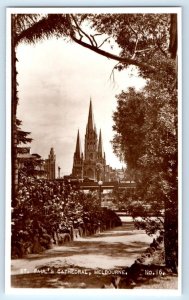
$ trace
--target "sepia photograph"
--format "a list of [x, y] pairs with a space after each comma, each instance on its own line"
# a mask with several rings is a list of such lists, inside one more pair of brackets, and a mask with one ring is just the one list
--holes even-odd
[[75, 8], [7, 8], [7, 137], [6, 212], [6, 289], [20, 291], [30, 289], [35, 290], [96, 289], [120, 289], [134, 293], [139, 290], [146, 291], [179, 293], [181, 288], [181, 142], [181, 9], [173, 7], [149, 7]]

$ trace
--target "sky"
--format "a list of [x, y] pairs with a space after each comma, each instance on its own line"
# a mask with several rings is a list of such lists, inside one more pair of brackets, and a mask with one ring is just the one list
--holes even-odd
[[22, 129], [31, 132], [31, 136], [33, 140], [31, 144], [31, 153], [39, 153], [43, 158], [47, 158], [51, 147], [54, 148], [56, 156], [56, 168], [61, 167], [61, 176], [71, 174], [77, 134], [79, 128], [80, 133], [82, 152], [84, 149], [84, 138], [87, 122], [90, 98], [92, 99], [93, 111], [97, 132], [102, 131], [103, 147], [106, 154], [106, 163], [115, 168], [120, 168], [125, 165], [115, 156], [110, 142], [115, 134], [112, 129], [113, 122], [112, 115], [116, 108], [117, 104], [116, 95], [131, 86], [141, 89], [145, 85], [145, 81], [137, 75], [136, 69], [132, 68], [120, 72], [115, 71], [114, 82], [110, 77], [113, 68], [117, 62], [101, 56], [79, 45], [70, 42], [66, 42], [62, 39], [51, 38], [31, 45], [23, 43], [18, 46], [17, 51], [18, 88], [19, 94], [18, 117], [22, 122]]

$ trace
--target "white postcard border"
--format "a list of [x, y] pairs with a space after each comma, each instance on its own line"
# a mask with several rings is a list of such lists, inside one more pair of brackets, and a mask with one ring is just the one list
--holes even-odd
[[[101, 295], [112, 296], [112, 291], [116, 296], [127, 295], [141, 295], [141, 290], [143, 295], [160, 295], [177, 296], [181, 295], [182, 285], [182, 280], [181, 276], [182, 272], [182, 46], [181, 42], [182, 30], [181, 26], [182, 24], [182, 11], [181, 7], [139, 7], [63, 7], [37, 7], [7, 8], [6, 31], [6, 208], [5, 217], [6, 221], [5, 228], [5, 251], [6, 255], [5, 262], [5, 288], [6, 294], [23, 295], [27, 294], [40, 295], [48, 294], [49, 295], [70, 295], [78, 293], [78, 289], [53, 289], [49, 288], [47, 289], [41, 288], [37, 289], [19, 288], [12, 288], [10, 283], [11, 249], [11, 170], [11, 91], [11, 31], [10, 18], [11, 14], [16, 13], [24, 14], [27, 13], [104, 13], [170, 13], [177, 13], [178, 17], [178, 34], [179, 38], [178, 49], [178, 76], [179, 80], [178, 89], [178, 140], [179, 148], [178, 157], [179, 191], [179, 252], [178, 283], [178, 290], [152, 289], [114, 290], [104, 290], [94, 289], [96, 296]], [[80, 289], [79, 291], [82, 295], [91, 294], [93, 289], [84, 290]]]

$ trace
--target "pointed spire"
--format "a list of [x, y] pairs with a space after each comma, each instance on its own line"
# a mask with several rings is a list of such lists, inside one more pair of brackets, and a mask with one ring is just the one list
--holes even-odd
[[102, 157], [102, 142], [101, 129], [100, 130], [99, 137], [98, 150], [98, 154], [101, 159]]
[[92, 101], [90, 97], [90, 102], [89, 111], [88, 120], [87, 129], [89, 130], [93, 130], [94, 128], [93, 114], [92, 107]]
[[77, 139], [76, 143], [75, 156], [78, 158], [80, 158], [81, 154], [80, 139], [79, 130], [78, 128]]

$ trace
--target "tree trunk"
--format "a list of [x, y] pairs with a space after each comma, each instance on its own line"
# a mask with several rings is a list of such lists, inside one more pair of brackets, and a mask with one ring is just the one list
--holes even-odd
[[177, 273], [178, 261], [178, 210], [176, 206], [175, 209], [173, 204], [170, 208], [169, 206], [165, 204], [165, 210], [164, 229], [164, 239], [165, 259], [165, 263], [167, 267], [172, 269], [173, 272]]
[[171, 55], [171, 58], [174, 59], [176, 58], [177, 54], [177, 43], [178, 39], [177, 34], [177, 15], [175, 14], [171, 14], [171, 18], [170, 31], [170, 36], [169, 51]]
[[[170, 268], [175, 272], [177, 272], [178, 262], [178, 191], [176, 188], [178, 184], [176, 180], [178, 176], [178, 171], [176, 166], [174, 173], [175, 180], [172, 185], [175, 189], [171, 196], [172, 203], [168, 203], [168, 201], [165, 201], [165, 207], [164, 234], [165, 259], [166, 266]], [[175, 60], [177, 66], [177, 45], [178, 41], [177, 24], [177, 14], [170, 14], [170, 36], [169, 51], [171, 58]], [[175, 124], [176, 132], [178, 128], [177, 118], [175, 118]], [[175, 160], [178, 161], [178, 157], [176, 156]]]
[[16, 67], [16, 51], [14, 41], [14, 20], [12, 16], [11, 23], [11, 74], [11, 134], [11, 158], [12, 178], [12, 206], [14, 207], [16, 202], [16, 198], [18, 185], [18, 168], [17, 149], [17, 129], [16, 122], [17, 102], [17, 87], [16, 74], [17, 76]]

